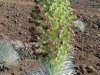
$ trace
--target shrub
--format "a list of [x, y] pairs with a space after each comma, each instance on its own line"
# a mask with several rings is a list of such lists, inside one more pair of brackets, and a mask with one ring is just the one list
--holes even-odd
[[74, 21], [74, 22], [76, 26], [77, 27], [78, 27], [80, 31], [84, 32], [85, 28], [85, 26], [82, 21], [78, 20]]
[[1, 68], [5, 67], [9, 68], [13, 68], [12, 67], [17, 65], [19, 57], [17, 52], [13, 49], [12, 45], [6, 41], [0, 41], [0, 64]]

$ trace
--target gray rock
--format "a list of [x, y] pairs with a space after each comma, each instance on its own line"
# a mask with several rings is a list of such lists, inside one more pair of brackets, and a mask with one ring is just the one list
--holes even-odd
[[93, 66], [87, 66], [86, 69], [87, 72], [90, 73], [94, 72], [95, 70]]
[[12, 45], [14, 48], [15, 50], [16, 48], [16, 50], [24, 47], [23, 43], [20, 41], [18, 41], [14, 42], [16, 41], [11, 41]]
[[93, 48], [93, 45], [91, 44], [88, 45], [90, 46], [88, 47]]

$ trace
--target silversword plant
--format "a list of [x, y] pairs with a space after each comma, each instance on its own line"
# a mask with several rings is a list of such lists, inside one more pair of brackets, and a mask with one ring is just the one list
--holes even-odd
[[14, 49], [10, 43], [4, 40], [2, 41], [0, 41], [0, 67], [3, 68], [4, 67], [11, 68], [17, 65], [19, 57], [18, 54]]
[[[41, 35], [36, 35], [37, 37], [37, 42], [39, 47], [38, 51], [39, 50], [42, 55], [41, 60], [42, 68], [38, 71], [34, 70], [33, 72], [33, 70], [28, 72], [24, 72], [23, 75], [74, 75], [72, 74], [71, 73], [73, 65], [74, 66], [72, 62], [67, 61], [69, 55], [70, 55], [69, 51], [73, 48], [71, 44], [72, 44], [73, 40], [72, 42], [72, 37], [76, 36], [75, 35], [73, 32], [73, 29], [72, 31], [71, 26], [75, 26], [74, 22], [72, 21], [76, 19], [76, 16], [72, 14], [73, 9], [69, 6], [70, 4], [68, 0], [39, 0], [38, 2], [40, 6], [37, 8], [41, 10], [41, 12], [39, 14], [46, 17], [39, 18], [42, 16], [38, 16], [40, 17], [36, 19], [37, 18], [33, 19], [38, 22], [36, 23], [35, 21], [36, 27], [33, 29], [39, 33], [41, 33]], [[34, 11], [33, 13], [35, 13]], [[38, 24], [40, 25], [37, 25]], [[34, 72], [35, 71], [37, 72]]]

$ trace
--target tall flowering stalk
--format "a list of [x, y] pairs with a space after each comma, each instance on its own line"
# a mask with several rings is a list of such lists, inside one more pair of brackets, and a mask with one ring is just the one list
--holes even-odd
[[[71, 10], [72, 12], [72, 8], [69, 7], [69, 3], [70, 5], [69, 1], [65, 0], [41, 0], [40, 3], [41, 6], [43, 6], [43, 10], [45, 14], [46, 19], [45, 24], [43, 24], [42, 23], [41, 28], [43, 32], [42, 38], [39, 38], [39, 41], [43, 41], [41, 42], [40, 42], [42, 46], [41, 45], [41, 50], [43, 50], [47, 52], [48, 53], [49, 53], [47, 57], [44, 58], [44, 61], [48, 63], [50, 67], [52, 74], [53, 75], [62, 75], [66, 73], [66, 66], [65, 66], [68, 54], [69, 54], [69, 50], [73, 49], [72, 48], [71, 43], [72, 42], [71, 37], [75, 35], [74, 34], [71, 28], [69, 27], [73, 26], [73, 25], [72, 21], [74, 20], [76, 16], [72, 15]], [[47, 45], [45, 46], [42, 45], [43, 42], [47, 43]], [[45, 29], [42, 27], [45, 27], [46, 25], [47, 29], [46, 32]]]
[[[68, 67], [67, 62], [68, 64], [67, 59], [68, 54], [69, 56], [69, 52], [72, 48], [72, 41], [71, 37], [74, 37], [75, 36], [72, 29], [71, 30], [71, 26], [75, 26], [74, 25], [72, 21], [77, 17], [72, 14], [73, 9], [69, 7], [70, 4], [68, 0], [40, 0], [38, 1], [40, 6], [39, 6], [40, 8], [39, 9], [41, 10], [39, 14], [42, 15], [42, 19], [39, 15], [37, 19], [35, 18], [35, 22], [36, 26], [38, 22], [39, 25], [35, 27], [37, 32], [41, 34], [42, 35], [37, 36], [37, 45], [39, 46], [38, 50], [42, 55], [43, 57], [41, 58], [41, 62], [43, 66], [47, 71], [45, 73], [47, 74], [39, 74], [42, 75], [66, 75], [66, 74]], [[71, 64], [70, 66], [72, 66]], [[37, 73], [36, 75], [38, 75]], [[38, 11], [38, 8], [37, 9]], [[37, 23], [36, 21], [37, 20]]]

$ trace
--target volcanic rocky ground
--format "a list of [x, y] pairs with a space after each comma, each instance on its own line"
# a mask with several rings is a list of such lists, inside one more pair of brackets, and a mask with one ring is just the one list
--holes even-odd
[[[21, 72], [25, 70], [29, 70], [34, 67], [36, 67], [40, 64], [35, 60], [32, 60], [36, 58], [36, 56], [32, 54], [34, 54], [34, 52], [31, 48], [31, 44], [29, 45], [26, 44], [32, 43], [31, 40], [32, 36], [33, 36], [29, 29], [33, 27], [34, 25], [34, 24], [29, 22], [29, 20], [31, 17], [30, 12], [32, 12], [33, 7], [36, 5], [34, 1], [35, 0], [0, 0], [0, 40], [4, 40], [5, 39], [9, 41], [18, 41], [23, 48], [18, 49], [19, 54], [21, 57], [17, 66], [12, 69], [10, 69], [3, 71], [0, 72], [0, 75], [20, 75]], [[75, 51], [75, 60], [74, 58], [75, 65], [75, 69], [77, 73], [77, 75], [100, 75], [100, 0], [70, 0], [71, 4], [71, 7], [75, 9], [75, 14], [76, 14], [78, 19], [79, 19], [84, 23], [85, 27], [85, 31], [83, 32], [81, 32], [78, 28], [74, 28], [75, 34], [76, 34], [76, 38], [75, 38], [78, 44], [76, 45], [75, 46], [74, 53]], [[19, 41], [23, 42], [22, 43], [22, 45], [20, 42]]]

